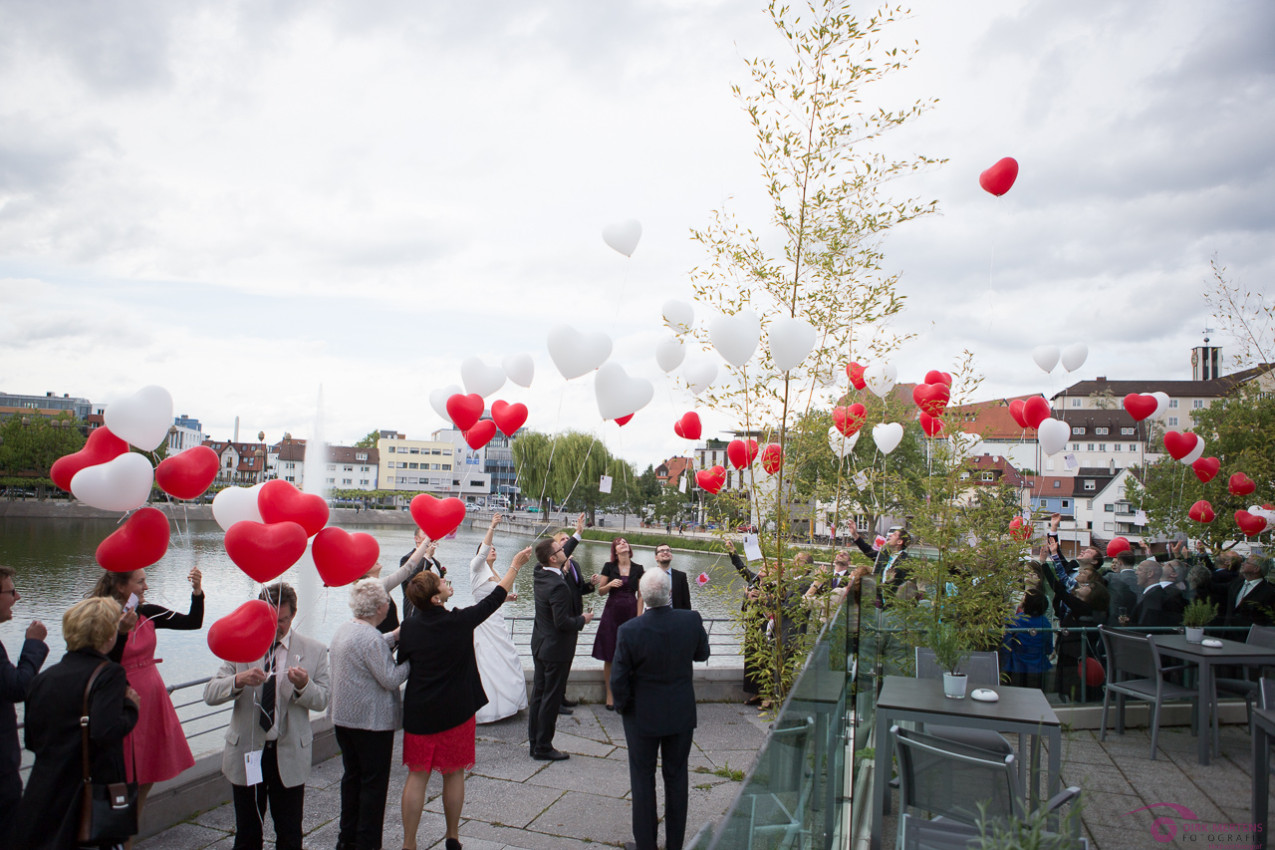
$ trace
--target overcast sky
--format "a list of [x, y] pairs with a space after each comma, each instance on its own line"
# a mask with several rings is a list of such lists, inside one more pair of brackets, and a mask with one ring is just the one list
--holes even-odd
[[[321, 386], [325, 437], [348, 443], [379, 427], [422, 438], [444, 424], [427, 403], [429, 391], [460, 382], [460, 361], [528, 353], [537, 365], [531, 389], [508, 385], [491, 397], [529, 404], [529, 428], [592, 432], [641, 469], [692, 447], [672, 434], [672, 422], [696, 405], [653, 361], [665, 300], [691, 298], [688, 271], [706, 258], [688, 234], [725, 205], [757, 230], [769, 221], [748, 126], [728, 87], [746, 81], [745, 57], [785, 55], [759, 4], [728, 0], [442, 3], [392, 2], [59, 2], [0, 0], [0, 391], [70, 393], [103, 405], [148, 384], [162, 384], [212, 438], [229, 439], [236, 415], [244, 438], [312, 435]], [[920, 58], [878, 98], [938, 97], [938, 107], [888, 142], [893, 152], [949, 158], [946, 166], [897, 184], [897, 192], [938, 199], [941, 214], [896, 230], [884, 245], [908, 305], [896, 328], [918, 335], [894, 358], [904, 381], [973, 351], [987, 379], [981, 397], [1057, 391], [1078, 378], [1190, 378], [1189, 353], [1210, 323], [1203, 295], [1213, 254], [1249, 289], [1268, 291], [1275, 259], [1275, 5], [1268, 2], [923, 2], [894, 37], [920, 43]], [[655, 383], [655, 400], [622, 429], [600, 419], [589, 376], [565, 382], [546, 354], [545, 334], [561, 321], [612, 337], [615, 362]], [[1074, 375], [1042, 373], [1029, 358], [1034, 344], [1089, 344], [1089, 361]], [[979, 189], [978, 174], [1004, 155], [1020, 160], [1019, 182], [999, 200]], [[643, 239], [629, 260], [602, 243], [601, 228], [630, 217], [643, 223]], [[706, 412], [707, 436], [737, 424]]]

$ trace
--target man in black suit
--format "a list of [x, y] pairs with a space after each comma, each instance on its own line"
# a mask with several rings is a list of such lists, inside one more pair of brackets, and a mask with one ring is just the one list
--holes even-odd
[[630, 620], [619, 627], [611, 680], [616, 709], [623, 719], [628, 750], [632, 799], [632, 821], [635, 843], [625, 845], [640, 850], [656, 850], [658, 815], [656, 805], [655, 771], [657, 756], [661, 759], [666, 802], [665, 825], [667, 850], [682, 850], [688, 810], [688, 760], [697, 721], [692, 673], [694, 661], [707, 661], [711, 650], [699, 612], [676, 610], [670, 604], [670, 577], [661, 569], [645, 573], [638, 586], [647, 609], [643, 615]]
[[881, 549], [875, 549], [862, 538], [854, 521], [850, 519], [847, 523], [847, 529], [850, 537], [863, 554], [873, 561], [873, 573], [882, 575], [878, 585], [889, 585], [897, 591], [910, 579], [910, 571], [905, 562], [909, 556], [906, 549], [910, 542], [910, 533], [901, 526], [891, 526]]
[[1141, 593], [1130, 617], [1122, 618], [1121, 623], [1139, 627], [1178, 626], [1182, 624], [1185, 600], [1181, 592], [1171, 582], [1162, 580], [1162, 564], [1152, 559], [1142, 561], [1136, 569], [1136, 580]]
[[674, 609], [681, 610], [691, 610], [691, 604], [688, 578], [684, 572], [671, 567], [672, 553], [671, 547], [666, 544], [661, 544], [656, 547], [655, 554], [655, 564], [669, 575], [671, 583], [671, 604]]
[[1266, 580], [1265, 571], [1258, 556], [1250, 555], [1244, 561], [1240, 569], [1240, 579], [1232, 582], [1228, 591], [1225, 624], [1234, 626], [1255, 625], [1268, 626], [1275, 622], [1275, 586]]
[[572, 593], [563, 576], [562, 569], [567, 559], [561, 543], [551, 538], [539, 542], [534, 549], [538, 560], [534, 578], [535, 613], [531, 640], [534, 668], [533, 689], [528, 711], [529, 746], [532, 757], [538, 760], [567, 760], [568, 755], [552, 748], [557, 718], [565, 691], [579, 631], [592, 619], [592, 612], [578, 615], [574, 613]]
[[[581, 513], [577, 519], [574, 534], [569, 534], [564, 530], [554, 535], [554, 540], [562, 545], [565, 558], [565, 562], [562, 568], [562, 575], [572, 595], [572, 616], [581, 616], [583, 612], [583, 595], [594, 591], [595, 587], [600, 583], [601, 577], [595, 575], [591, 581], [585, 579], [576, 561], [571, 556], [577, 546], [581, 542], [583, 529], [585, 524], [585, 514]], [[570, 715], [577, 703], [564, 697], [559, 710], [559, 714]]]
[[[0, 643], [0, 846], [5, 846], [15, 810], [22, 795], [22, 782], [20, 778], [21, 748], [18, 737], [15, 704], [25, 700], [30, 683], [35, 677], [47, 656], [49, 649], [46, 643], [47, 629], [39, 620], [33, 620], [26, 630], [24, 643], [17, 666], [11, 663], [4, 646]], [[21, 597], [15, 586], [16, 572], [10, 567], [0, 565], [0, 623], [12, 620], [12, 608]]]

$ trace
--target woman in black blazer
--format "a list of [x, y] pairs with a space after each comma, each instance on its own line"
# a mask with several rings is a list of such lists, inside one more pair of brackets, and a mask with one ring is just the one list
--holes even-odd
[[405, 850], [414, 850], [430, 772], [437, 770], [443, 777], [443, 799], [446, 828], [445, 850], [460, 850], [458, 828], [464, 797], [465, 771], [475, 765], [475, 714], [487, 702], [474, 653], [473, 631], [499, 608], [512, 588], [519, 569], [529, 561], [532, 549], [528, 547], [518, 553], [498, 586], [477, 605], [449, 611], [444, 605], [453, 593], [451, 583], [428, 571], [419, 572], [407, 585], [407, 596], [417, 613], [401, 622], [398, 662], [410, 662], [403, 707], [403, 758], [410, 771], [402, 794], [401, 807]]
[[35, 752], [35, 761], [13, 824], [12, 846], [24, 850], [58, 850], [80, 847], [77, 838], [80, 818], [82, 777], [82, 739], [80, 723], [85, 688], [94, 671], [104, 663], [89, 696], [89, 737], [91, 776], [95, 783], [125, 782], [123, 740], [137, 722], [139, 696], [127, 683], [124, 668], [106, 657], [115, 644], [122, 608], [113, 598], [93, 598], [75, 604], [63, 616], [63, 633], [68, 651], [60, 662], [45, 670], [32, 681], [25, 706], [25, 747]]

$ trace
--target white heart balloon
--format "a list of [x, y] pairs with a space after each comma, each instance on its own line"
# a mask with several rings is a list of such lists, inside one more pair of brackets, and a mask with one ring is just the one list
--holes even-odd
[[834, 454], [842, 458], [848, 456], [852, 451], [857, 442], [861, 432], [857, 431], [849, 436], [845, 435], [835, 427], [831, 427], [828, 432], [829, 444]]
[[881, 423], [873, 426], [873, 439], [879, 451], [886, 455], [890, 454], [901, 442], [904, 432], [903, 426], [899, 423]]
[[622, 366], [617, 363], [610, 362], [602, 365], [595, 374], [595, 394], [600, 415], [605, 420], [616, 419], [633, 413], [645, 406], [651, 401], [654, 393], [653, 385], [644, 378], [629, 376]]
[[1205, 440], [1197, 434], [1195, 434], [1196, 440], [1196, 445], [1187, 455], [1180, 459], [1180, 462], [1189, 466], [1202, 457], [1205, 446]]
[[605, 362], [612, 350], [612, 342], [609, 336], [599, 332], [583, 333], [570, 326], [562, 325], [555, 328], [548, 333], [547, 344], [550, 356], [556, 366], [565, 379], [571, 380], [597, 368]]
[[895, 387], [897, 380], [897, 368], [891, 364], [874, 363], [865, 368], [863, 378], [869, 390], [879, 397], [884, 398]]
[[166, 440], [169, 428], [174, 424], [172, 396], [162, 387], [151, 385], [142, 388], [132, 395], [108, 405], [104, 413], [104, 422], [111, 432], [130, 444], [146, 451], [154, 451]]
[[1060, 353], [1058, 346], [1048, 345], [1036, 346], [1032, 351], [1032, 358], [1036, 364], [1040, 368], [1047, 373], [1052, 371], [1059, 361]]
[[479, 395], [485, 397], [494, 393], [502, 387], [506, 380], [506, 374], [500, 366], [489, 366], [477, 357], [468, 357], [461, 363], [461, 377], [467, 393]]
[[1037, 429], [1038, 440], [1042, 450], [1047, 455], [1052, 455], [1064, 449], [1070, 436], [1070, 428], [1064, 420], [1049, 418], [1041, 422]]
[[[457, 394], [464, 394], [462, 388], [458, 385], [453, 384], [431, 391], [429, 395], [429, 402], [431, 406], [440, 417], [446, 421], [451, 422], [451, 417], [447, 410], [446, 405], [448, 399]], [[261, 520], [253, 520], [259, 522]]]
[[726, 361], [737, 368], [743, 367], [752, 356], [758, 346], [760, 331], [760, 320], [755, 312], [745, 309], [733, 315], [724, 315], [714, 318], [709, 324], [709, 334], [712, 344]]
[[133, 452], [128, 452], [105, 463], [87, 467], [77, 472], [71, 481], [71, 493], [80, 501], [98, 509], [112, 511], [131, 511], [144, 505], [150, 496], [154, 479], [154, 472], [149, 460], [143, 455]]
[[602, 231], [602, 237], [608, 246], [627, 257], [631, 257], [639, 242], [642, 234], [642, 225], [636, 220], [627, 220], [606, 225]]
[[718, 373], [718, 368], [715, 362], [707, 358], [697, 358], [684, 365], [682, 375], [695, 395], [699, 395], [715, 381]]
[[667, 373], [671, 372], [681, 365], [685, 356], [685, 347], [679, 339], [671, 337], [662, 340], [657, 344], [655, 354], [657, 363], [662, 370]]
[[795, 368], [807, 357], [813, 348], [816, 340], [816, 330], [810, 323], [798, 318], [790, 317], [780, 317], [772, 322], [768, 329], [770, 351], [772, 359], [777, 369], [785, 372]]
[[1088, 346], [1084, 343], [1076, 343], [1062, 350], [1061, 355], [1061, 362], [1066, 371], [1073, 372], [1081, 367], [1087, 359], [1088, 351]]
[[693, 324], [694, 312], [690, 304], [677, 300], [670, 300], [665, 302], [662, 308], [662, 314], [668, 326], [676, 332], [683, 333], [690, 333]]
[[258, 495], [261, 484], [248, 488], [233, 486], [227, 487], [217, 493], [213, 499], [212, 508], [213, 518], [224, 531], [229, 531], [231, 526], [240, 521], [263, 522], [258, 505]]
[[1170, 400], [1168, 394], [1162, 391], [1157, 391], [1150, 394], [1157, 400], [1157, 406], [1155, 410], [1148, 418], [1152, 420], [1159, 420], [1168, 412]]
[[534, 375], [534, 362], [530, 355], [524, 354], [517, 354], [505, 357], [502, 363], [502, 367], [508, 378], [519, 386], [526, 388], [531, 386]]

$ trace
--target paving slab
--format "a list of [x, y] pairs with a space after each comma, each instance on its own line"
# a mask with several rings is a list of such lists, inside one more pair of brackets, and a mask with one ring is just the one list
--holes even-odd
[[[463, 817], [519, 828], [527, 826], [564, 794], [560, 789], [491, 779], [476, 776], [466, 779]], [[443, 811], [442, 799], [440, 795], [426, 804], [426, 810], [438, 813]], [[556, 763], [565, 766], [569, 762]]]
[[595, 842], [621, 845], [632, 838], [631, 820], [632, 808], [628, 801], [595, 794], [572, 793], [564, 795], [527, 826], [532, 831], [568, 837], [586, 837]]

